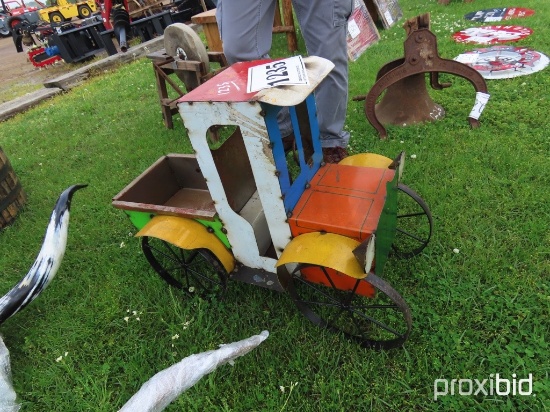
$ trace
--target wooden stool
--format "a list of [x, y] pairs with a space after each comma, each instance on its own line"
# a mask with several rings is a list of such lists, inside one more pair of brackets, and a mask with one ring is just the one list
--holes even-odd
[[[277, 0], [277, 5], [274, 19], [273, 32], [274, 34], [286, 33], [287, 41], [288, 51], [292, 53], [298, 49], [297, 44], [297, 39], [291, 0]], [[223, 48], [217, 24], [216, 15], [216, 9], [212, 9], [198, 14], [192, 17], [192, 22], [196, 24], [202, 24], [209, 50], [221, 52]]]
[[[204, 63], [196, 61], [188, 61], [176, 60], [172, 57], [167, 55], [165, 49], [146, 55], [152, 62], [157, 85], [157, 90], [161, 107], [164, 124], [169, 129], [173, 129], [173, 123], [172, 116], [178, 113], [177, 102], [182, 96], [207, 80], [211, 78], [223, 70], [227, 67], [227, 62], [223, 53], [219, 52], [208, 52], [209, 61], [219, 63], [220, 67], [219, 69], [209, 72]], [[168, 75], [175, 74], [181, 79], [184, 78], [189, 79], [185, 85], [186, 92]], [[167, 82], [178, 95], [173, 99], [168, 96]]]
[[216, 17], [216, 9], [212, 9], [201, 13], [191, 17], [193, 23], [202, 25], [205, 34], [208, 47], [210, 51], [221, 52], [223, 51], [222, 42], [219, 33]]

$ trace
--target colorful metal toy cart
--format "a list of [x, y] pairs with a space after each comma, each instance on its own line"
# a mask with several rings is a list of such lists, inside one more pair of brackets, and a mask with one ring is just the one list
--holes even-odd
[[[216, 295], [224, 292], [229, 280], [238, 280], [289, 294], [300, 311], [313, 323], [344, 334], [366, 347], [390, 348], [402, 345], [411, 332], [412, 318], [406, 302], [381, 276], [389, 256], [411, 257], [420, 253], [429, 242], [432, 231], [432, 219], [428, 206], [413, 190], [399, 182], [404, 164], [404, 153], [392, 159], [380, 155], [365, 153], [348, 157], [338, 164], [323, 163], [313, 92], [333, 66], [329, 61], [316, 57], [304, 58], [310, 82], [309, 86], [287, 86], [246, 93], [248, 67], [269, 62], [261, 61], [235, 64], [181, 98], [178, 107], [194, 150], [194, 155], [173, 154], [162, 157], [113, 198], [113, 205], [127, 213], [142, 239], [143, 252], [154, 270], [171, 285], [189, 294]], [[286, 109], [290, 112], [296, 144], [296, 156], [286, 154], [277, 121], [278, 114]], [[209, 128], [216, 126], [220, 139], [213, 142]]]

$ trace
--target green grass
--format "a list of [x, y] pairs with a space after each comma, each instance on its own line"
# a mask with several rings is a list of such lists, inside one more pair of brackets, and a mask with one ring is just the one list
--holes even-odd
[[[363, 103], [351, 101], [351, 97], [369, 92], [379, 68], [389, 61], [403, 56], [403, 20], [389, 30], [380, 30], [382, 39], [350, 66], [350, 98], [347, 125], [352, 134], [351, 146], [354, 153], [370, 151], [392, 157], [402, 150], [407, 152], [404, 180], [429, 203], [436, 225], [432, 241], [422, 255], [408, 261], [390, 260], [385, 277], [407, 301], [413, 313], [414, 329], [404, 348], [383, 352], [367, 350], [310, 324], [296, 309], [288, 296], [232, 281], [224, 301], [188, 300], [165, 284], [150, 268], [142, 254], [132, 226], [121, 211], [111, 207], [111, 198], [162, 154], [192, 152], [179, 116], [172, 131], [163, 126], [151, 64], [146, 58], [100, 76], [21, 115], [0, 124], [0, 143], [30, 199], [14, 223], [0, 233], [0, 289], [4, 294], [28, 271], [38, 252], [53, 204], [61, 190], [75, 183], [88, 183], [90, 187], [74, 194], [67, 252], [55, 280], [35, 302], [1, 326], [0, 331], [11, 355], [13, 382], [24, 411], [113, 411], [119, 409], [150, 376], [189, 355], [268, 330], [271, 336], [251, 353], [205, 377], [168, 407], [168, 411], [419, 411], [424, 410], [541, 411], [550, 409], [549, 362], [550, 268], [549, 121], [550, 69], [515, 79], [487, 81], [491, 99], [481, 117], [481, 127], [472, 131], [466, 119], [475, 99], [471, 83], [454, 76], [443, 76], [453, 87], [429, 93], [446, 111], [446, 117], [434, 123], [403, 128], [390, 126], [388, 140], [381, 140], [364, 116]], [[441, 57], [452, 58], [472, 46], [453, 43], [449, 34], [469, 25], [461, 16], [473, 10], [503, 6], [499, 0], [480, 0], [467, 4], [457, 1], [446, 7], [431, 1], [400, 0], [406, 19], [429, 11]], [[434, 379], [486, 379], [497, 372], [504, 378], [533, 376], [535, 396], [444, 396], [434, 402]], [[520, 6], [536, 9], [535, 16], [509, 23], [532, 27], [534, 34], [522, 42], [550, 56], [549, 3], [526, 0]], [[276, 36], [274, 55], [285, 55], [284, 36]]]

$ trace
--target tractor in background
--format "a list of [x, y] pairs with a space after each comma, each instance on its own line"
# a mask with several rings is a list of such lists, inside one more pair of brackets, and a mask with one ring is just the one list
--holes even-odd
[[62, 23], [66, 21], [70, 21], [72, 18], [77, 17], [81, 19], [92, 17], [90, 16], [98, 10], [95, 0], [84, 0], [72, 2], [65, 0], [47, 0], [47, 7], [43, 8], [38, 11], [41, 20], [56, 24]]

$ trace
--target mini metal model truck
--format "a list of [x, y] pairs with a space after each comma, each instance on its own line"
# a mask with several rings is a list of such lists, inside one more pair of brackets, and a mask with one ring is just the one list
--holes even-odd
[[[156, 272], [171, 285], [189, 294], [217, 295], [223, 292], [229, 280], [238, 280], [289, 294], [300, 311], [315, 324], [343, 334], [364, 346], [387, 349], [402, 345], [409, 336], [412, 323], [411, 313], [405, 301], [382, 277], [384, 267], [391, 253], [406, 258], [420, 253], [428, 243], [432, 232], [432, 218], [427, 205], [414, 191], [399, 182], [405, 161], [403, 152], [395, 159], [368, 153], [350, 156], [338, 164], [323, 163], [313, 92], [334, 65], [320, 57], [308, 57], [304, 60], [310, 83], [306, 86], [282, 86], [247, 94], [247, 73], [249, 67], [270, 62], [266, 60], [234, 64], [181, 98], [178, 106], [195, 154], [173, 154], [162, 157], [113, 198], [113, 205], [126, 213], [139, 231], [145, 256]], [[296, 140], [296, 157], [285, 153], [276, 115], [284, 108], [289, 110]], [[212, 141], [211, 125], [226, 131], [218, 141]], [[309, 141], [314, 146], [311, 158], [305, 159], [303, 143]]]

